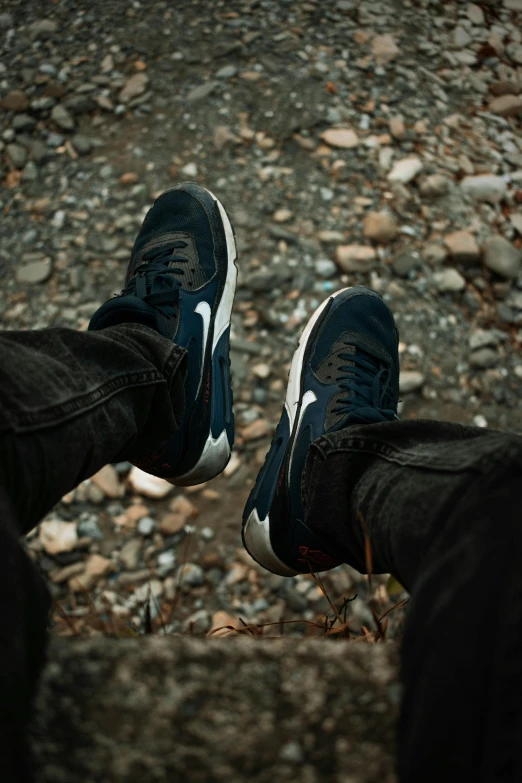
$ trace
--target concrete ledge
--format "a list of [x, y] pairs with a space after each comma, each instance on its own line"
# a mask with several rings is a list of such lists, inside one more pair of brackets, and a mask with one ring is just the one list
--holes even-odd
[[391, 783], [395, 781], [393, 756], [394, 729], [399, 697], [397, 649], [393, 643], [373, 646], [343, 641], [255, 640], [233, 638], [211, 640], [186, 637], [144, 637], [134, 640], [97, 638], [83, 641], [53, 640], [38, 702], [33, 741], [39, 783], [172, 783], [179, 780], [200, 783], [255, 781], [261, 783], [299, 782], [306, 783]]

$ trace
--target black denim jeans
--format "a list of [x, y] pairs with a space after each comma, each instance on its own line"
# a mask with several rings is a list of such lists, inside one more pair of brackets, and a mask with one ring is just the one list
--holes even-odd
[[[402, 672], [404, 692], [399, 730], [398, 765], [401, 783], [436, 783], [466, 780], [482, 783], [522, 780], [519, 752], [522, 709], [522, 528], [520, 521], [522, 439], [504, 433], [429, 421], [402, 422], [354, 426], [320, 439], [311, 446], [303, 477], [307, 525], [342, 552], [349, 564], [365, 572], [363, 518], [371, 544], [374, 570], [393, 573], [413, 594], [405, 631]], [[175, 432], [184, 404], [185, 352], [140, 325], [123, 325], [90, 334], [60, 329], [0, 334], [0, 735], [0, 753], [4, 782], [20, 783], [31, 780], [23, 737], [43, 656], [49, 597], [42, 578], [17, 541], [67, 492], [109, 461], [131, 460]]]
[[4, 783], [27, 783], [32, 780], [25, 736], [38, 677], [43, 664], [50, 597], [42, 577], [19, 543], [19, 536], [34, 527], [62, 496], [109, 461], [129, 460], [166, 439], [176, 428], [184, 406], [185, 351], [143, 326], [130, 324], [96, 332], [81, 333], [65, 329], [0, 333], [0, 780]]

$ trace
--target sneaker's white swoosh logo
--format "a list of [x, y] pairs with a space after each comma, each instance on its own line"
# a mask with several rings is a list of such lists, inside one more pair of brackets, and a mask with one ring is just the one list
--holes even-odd
[[206, 347], [208, 338], [211, 315], [211, 310], [210, 306], [206, 301], [202, 301], [196, 306], [195, 311], [197, 313], [201, 316], [203, 323], [203, 335], [202, 358], [202, 363], [203, 363], [206, 351]]
[[288, 477], [290, 478], [292, 464], [294, 451], [300, 427], [306, 410], [309, 406], [317, 401], [317, 397], [313, 391], [309, 390], [303, 396], [301, 404], [301, 408], [297, 425], [295, 432], [295, 436], [289, 461]]

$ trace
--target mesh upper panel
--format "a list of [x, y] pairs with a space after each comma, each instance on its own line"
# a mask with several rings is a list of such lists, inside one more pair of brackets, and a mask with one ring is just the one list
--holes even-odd
[[397, 355], [397, 341], [394, 321], [390, 311], [386, 305], [379, 297], [363, 294], [353, 296], [347, 300], [343, 301], [334, 309], [329, 312], [317, 336], [311, 361], [312, 369], [316, 372], [319, 366], [332, 350], [341, 333], [347, 331], [358, 332], [377, 343], [393, 360]]
[[[188, 234], [197, 239], [197, 255], [200, 268], [200, 275], [204, 276], [205, 280], [209, 280], [216, 273], [216, 264], [214, 258], [214, 240], [209, 218], [204, 207], [194, 196], [181, 190], [173, 190], [161, 195], [147, 214], [135, 243], [132, 256], [133, 260], [128, 274], [132, 275], [139, 262], [140, 252], [145, 245], [162, 233], [180, 232]], [[183, 255], [182, 248], [179, 255]], [[179, 266], [183, 268], [183, 261]]]

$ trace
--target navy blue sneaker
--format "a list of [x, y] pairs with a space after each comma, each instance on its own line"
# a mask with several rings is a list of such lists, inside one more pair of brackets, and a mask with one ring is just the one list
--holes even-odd
[[273, 442], [246, 505], [243, 517], [243, 543], [250, 555], [266, 569], [280, 575], [291, 576], [304, 572], [328, 570], [341, 564], [340, 556], [305, 526], [301, 489], [301, 478], [310, 443], [321, 435], [345, 428], [353, 423], [383, 422], [397, 419], [399, 378], [398, 335], [391, 311], [377, 293], [364, 287], [342, 289], [327, 299], [312, 316], [302, 334], [291, 365], [286, 399]]
[[224, 207], [211, 192], [194, 183], [184, 183], [163, 193], [148, 212], [134, 245], [123, 292], [103, 305], [93, 316], [89, 328], [96, 330], [127, 322], [137, 322], [149, 326], [188, 351], [185, 415], [179, 430], [166, 442], [140, 460], [139, 467], [154, 475], [162, 477], [179, 486], [189, 486], [209, 480], [221, 472], [229, 460], [234, 436], [229, 351], [231, 314], [237, 278], [237, 254], [233, 229]]

